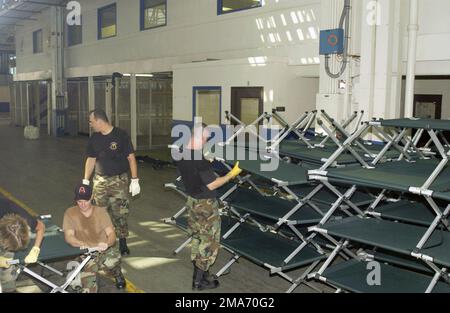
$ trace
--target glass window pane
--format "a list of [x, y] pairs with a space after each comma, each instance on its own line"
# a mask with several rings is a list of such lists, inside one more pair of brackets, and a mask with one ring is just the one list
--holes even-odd
[[202, 117], [202, 122], [208, 125], [220, 125], [220, 104], [221, 90], [197, 90], [196, 99], [196, 117]]
[[72, 46], [74, 45], [81, 44], [82, 42], [82, 24], [80, 25], [69, 25], [67, 30], [69, 31], [67, 33], [68, 37], [68, 46]]
[[166, 18], [167, 14], [166, 9], [166, 0], [144, 0], [143, 5], [143, 10], [144, 10], [142, 18], [143, 18], [143, 25], [144, 29], [154, 28], [159, 26], [166, 25]]
[[116, 6], [115, 4], [113, 5], [99, 10], [100, 28], [100, 38], [102, 39], [116, 36], [117, 32], [116, 17]]
[[221, 5], [220, 12], [223, 13], [227, 13], [240, 10], [253, 8], [262, 6], [262, 0], [218, 0]]
[[43, 51], [43, 34], [42, 30], [38, 30], [33, 33], [33, 52], [36, 53], [42, 53]]

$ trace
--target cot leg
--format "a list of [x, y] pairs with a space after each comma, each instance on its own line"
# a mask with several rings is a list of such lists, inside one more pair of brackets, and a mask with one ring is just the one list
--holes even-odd
[[179, 254], [181, 251], [182, 250], [192, 241], [192, 237], [189, 237], [186, 241], [181, 244], [173, 253], [175, 255]]
[[226, 264], [219, 270], [215, 276], [217, 277], [217, 278], [221, 276], [240, 258], [240, 256], [238, 255], [234, 255], [227, 264]]

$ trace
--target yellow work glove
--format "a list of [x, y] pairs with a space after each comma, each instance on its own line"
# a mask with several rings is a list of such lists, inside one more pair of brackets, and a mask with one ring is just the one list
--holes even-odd
[[238, 161], [230, 172], [226, 175], [230, 180], [238, 176], [242, 171], [243, 170], [239, 168], [239, 161]]
[[4, 268], [6, 269], [10, 267], [10, 266], [9, 262], [13, 260], [12, 259], [4, 257], [1, 257], [0, 255], [0, 268]]
[[38, 247], [33, 247], [25, 259], [25, 263], [28, 264], [32, 264], [37, 262], [40, 252], [40, 248]]

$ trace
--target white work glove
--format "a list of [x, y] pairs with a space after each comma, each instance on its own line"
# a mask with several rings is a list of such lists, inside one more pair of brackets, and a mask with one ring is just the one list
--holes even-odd
[[37, 262], [40, 252], [40, 248], [38, 247], [33, 247], [25, 259], [25, 263], [28, 264], [33, 264]]
[[131, 183], [129, 188], [129, 192], [132, 194], [132, 198], [133, 197], [137, 195], [140, 194], [141, 190], [139, 183], [139, 179], [135, 178], [137, 179], [131, 179]]
[[90, 184], [90, 180], [84, 179], [82, 181], [83, 186], [84, 185], [89, 186]]
[[10, 267], [9, 261], [10, 263], [12, 260], [11, 258], [1, 257], [0, 255], [0, 268], [2, 268], [6, 269]]

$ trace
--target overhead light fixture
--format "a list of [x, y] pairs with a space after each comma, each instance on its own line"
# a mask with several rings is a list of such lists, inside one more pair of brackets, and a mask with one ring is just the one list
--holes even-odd
[[[152, 74], [135, 74], [136, 77], [154, 77], [154, 75]], [[130, 75], [132, 74], [126, 73], [124, 74], [123, 75], [123, 76], [128, 77], [132, 76]]]

